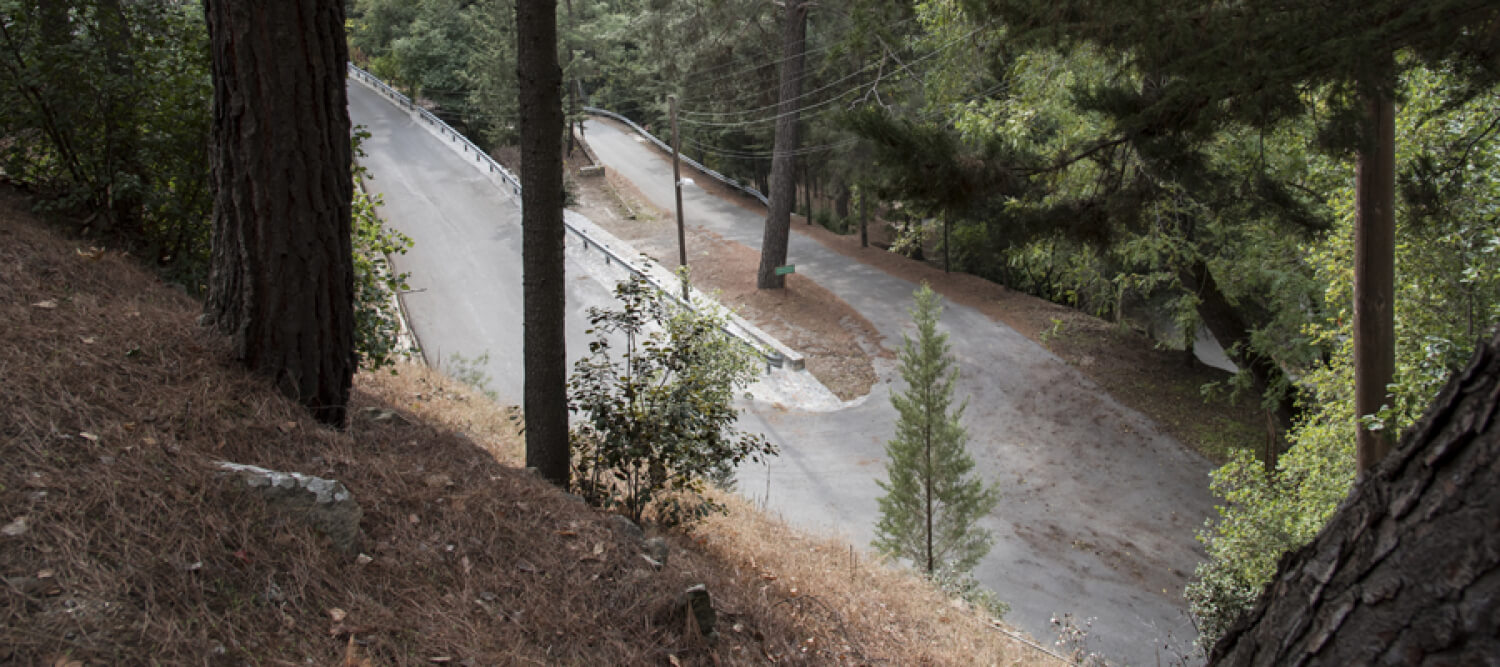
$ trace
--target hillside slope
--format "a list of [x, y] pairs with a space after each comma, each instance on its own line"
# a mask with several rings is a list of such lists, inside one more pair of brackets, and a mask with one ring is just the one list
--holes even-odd
[[[683, 531], [662, 532], [671, 554], [660, 570], [642, 556], [644, 545], [616, 522], [534, 478], [515, 464], [520, 445], [505, 414], [472, 391], [418, 367], [356, 377], [352, 425], [344, 432], [327, 431], [232, 363], [225, 342], [194, 324], [201, 306], [137, 268], [130, 259], [58, 238], [25, 213], [18, 193], [0, 192], [0, 402], [0, 663], [33, 664], [334, 664], [429, 664], [680, 664], [760, 663], [1023, 664], [1054, 659], [1027, 647], [977, 613], [954, 605], [919, 580], [867, 561], [844, 544], [805, 537], [729, 498], [733, 511]], [[337, 479], [350, 489], [363, 508], [361, 554], [340, 554], [322, 535], [216, 471], [220, 460]], [[699, 636], [683, 608], [683, 591], [705, 584], [719, 614], [717, 642]]]

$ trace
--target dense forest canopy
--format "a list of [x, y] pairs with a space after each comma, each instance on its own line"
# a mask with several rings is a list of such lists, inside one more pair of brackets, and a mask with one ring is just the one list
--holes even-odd
[[[1209, 553], [1187, 595], [1208, 641], [1254, 600], [1283, 552], [1310, 541], [1355, 480], [1354, 424], [1390, 433], [1405, 430], [1500, 315], [1500, 8], [1477, 0], [1300, 3], [1064, 0], [839, 0], [812, 4], [801, 54], [784, 53], [781, 9], [765, 0], [566, 0], [557, 7], [558, 53], [567, 123], [579, 123], [588, 105], [621, 113], [654, 132], [667, 127], [667, 96], [681, 100], [682, 151], [716, 170], [766, 190], [774, 145], [780, 64], [795, 54], [806, 59], [799, 90], [797, 146], [799, 210], [834, 231], [848, 232], [858, 204], [867, 204], [894, 230], [891, 250], [917, 256], [941, 249], [955, 268], [1127, 325], [1143, 312], [1174, 322], [1160, 344], [1186, 350], [1205, 328], [1224, 345], [1242, 372], [1207, 391], [1247, 391], [1263, 397], [1276, 447], [1245, 443], [1213, 476], [1224, 507], [1200, 533]], [[55, 210], [98, 210], [85, 232], [129, 241], [190, 291], [203, 289], [208, 261], [210, 82], [207, 32], [200, 6], [164, 0], [0, 1], [0, 152], [7, 178], [26, 184]], [[519, 141], [515, 8], [512, 0], [349, 0], [349, 56], [494, 149]], [[1354, 408], [1353, 318], [1357, 156], [1370, 147], [1362, 99], [1394, 99], [1395, 190], [1394, 373], [1389, 404], [1367, 415]]]

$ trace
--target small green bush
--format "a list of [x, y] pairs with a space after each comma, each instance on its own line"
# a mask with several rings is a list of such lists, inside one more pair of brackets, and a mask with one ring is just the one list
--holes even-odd
[[[409, 237], [384, 225], [376, 211], [381, 202], [379, 196], [371, 197], [360, 188], [356, 188], [352, 204], [351, 219], [355, 290], [355, 348], [365, 369], [376, 370], [392, 366], [405, 353], [401, 350], [399, 308], [396, 299], [399, 292], [409, 289], [407, 281], [409, 273], [394, 272], [388, 257], [406, 253], [413, 243]], [[359, 144], [371, 134], [357, 127], [352, 138], [355, 157], [365, 156]], [[356, 184], [371, 177], [364, 167], [355, 162], [353, 168]]]
[[813, 217], [815, 223], [838, 234], [847, 234], [850, 226], [848, 218], [836, 218], [829, 209], [817, 210]]
[[659, 498], [666, 503], [657, 512], [666, 522], [686, 520], [712, 509], [710, 504], [683, 505], [682, 494], [697, 495], [706, 480], [726, 477], [739, 462], [775, 455], [775, 448], [760, 435], [740, 433], [733, 428], [739, 411], [731, 405], [736, 391], [754, 380], [758, 365], [754, 352], [723, 331], [719, 317], [669, 304], [666, 295], [640, 278], [631, 278], [615, 287], [621, 310], [590, 309], [590, 355], [578, 361], [569, 384], [571, 410], [583, 418], [573, 430], [574, 478], [578, 493], [595, 506], [618, 508], [635, 521]]

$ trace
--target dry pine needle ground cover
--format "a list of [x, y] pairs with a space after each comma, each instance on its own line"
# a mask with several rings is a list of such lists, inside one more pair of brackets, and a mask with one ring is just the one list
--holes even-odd
[[[733, 514], [665, 535], [673, 553], [660, 571], [641, 557], [638, 541], [617, 532], [604, 516], [532, 477], [515, 464], [521, 446], [505, 414], [473, 392], [421, 367], [357, 377], [353, 408], [395, 409], [406, 423], [379, 423], [358, 415], [345, 433], [325, 429], [232, 364], [226, 342], [194, 325], [200, 305], [141, 271], [128, 258], [57, 238], [25, 214], [15, 192], [0, 194], [0, 472], [0, 664], [425, 664], [442, 658], [457, 664], [1028, 664], [1044, 658], [910, 577], [852, 555], [846, 545], [806, 538], [732, 500]], [[340, 479], [363, 506], [363, 559], [333, 551], [324, 537], [215, 474], [215, 462], [225, 460]], [[686, 587], [706, 583], [720, 616], [718, 642], [702, 639], [692, 627], [679, 600]]]

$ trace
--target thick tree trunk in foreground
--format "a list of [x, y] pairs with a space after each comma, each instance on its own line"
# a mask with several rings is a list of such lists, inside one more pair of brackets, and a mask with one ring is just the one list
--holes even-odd
[[806, 27], [808, 8], [806, 1], [787, 0], [782, 54], [784, 58], [780, 74], [778, 114], [775, 133], [767, 220], [765, 224], [757, 283], [758, 289], [782, 289], [785, 283], [785, 276], [775, 274], [775, 268], [786, 264], [790, 229], [790, 216], [796, 202], [796, 161], [798, 102], [803, 74]]
[[[1391, 402], [1388, 386], [1394, 379], [1394, 320], [1395, 170], [1394, 105], [1392, 91], [1372, 85], [1366, 91], [1368, 133], [1367, 145], [1359, 152], [1356, 175], [1356, 211], [1353, 321], [1356, 413], [1361, 416], [1375, 414]], [[1384, 457], [1392, 446], [1394, 435], [1385, 430], [1373, 431], [1361, 424], [1357, 425], [1356, 457], [1358, 470], [1364, 471]]]
[[342, 427], [351, 383], [357, 362], [353, 348], [353, 276], [350, 225], [352, 191], [350, 129], [346, 100], [344, 12], [341, 0], [289, 0], [255, 3], [210, 0], [204, 4], [211, 39], [214, 92], [211, 169], [215, 192], [212, 261], [207, 315], [220, 331], [232, 336], [236, 355], [251, 369], [272, 378], [279, 391], [307, 406], [320, 422]]
[[1500, 336], [1477, 350], [1469, 366], [1452, 378], [1419, 423], [1383, 461], [1367, 472], [1315, 541], [1282, 560], [1279, 571], [1259, 603], [1215, 645], [1210, 663], [1218, 665], [1425, 665], [1493, 665], [1500, 656]]
[[524, 409], [526, 428], [526, 466], [536, 469], [545, 479], [567, 488], [570, 476], [566, 384], [567, 374], [564, 329], [565, 303], [563, 195], [561, 144], [564, 122], [561, 94], [562, 74], [557, 58], [556, 0], [521, 0], [516, 4], [518, 94], [520, 129], [523, 226]]

